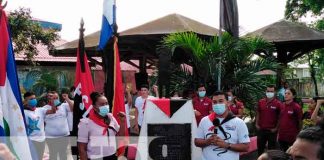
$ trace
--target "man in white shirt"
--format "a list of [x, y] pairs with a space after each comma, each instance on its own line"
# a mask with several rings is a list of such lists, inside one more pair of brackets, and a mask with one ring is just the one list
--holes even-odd
[[201, 147], [203, 152], [202, 157], [203, 160], [215, 160], [213, 159], [222, 160], [239, 160], [239, 152], [244, 152], [248, 151], [250, 139], [247, 127], [243, 120], [234, 116], [229, 110], [227, 104], [227, 95], [223, 92], [217, 92], [212, 95], [213, 107], [213, 113], [203, 118], [200, 123], [197, 130], [197, 134], [195, 140], [195, 144], [197, 147]]
[[149, 96], [149, 89], [148, 85], [144, 84], [145, 85], [141, 85], [140, 92], [141, 96], [136, 98], [135, 103], [135, 122], [137, 122], [137, 124], [135, 124], [135, 128], [134, 128], [137, 133], [140, 133], [141, 126], [143, 121], [145, 108], [145, 102], [147, 99], [151, 99], [155, 97], [151, 96]]
[[[35, 94], [31, 92], [26, 92], [24, 95], [24, 109], [28, 138], [32, 141], [30, 141], [33, 146], [31, 147], [35, 148], [37, 153], [38, 159], [43, 159], [43, 155], [45, 146], [45, 140], [44, 121], [46, 113], [46, 109], [39, 107], [37, 109], [37, 102]], [[35, 158], [34, 156], [33, 159]]]
[[[61, 160], [63, 160], [67, 159], [67, 147], [69, 142], [68, 137], [70, 133], [69, 131], [68, 120], [68, 112], [72, 112], [73, 110], [73, 105], [69, 105], [68, 103], [61, 103], [59, 99], [58, 93], [54, 91], [52, 91], [47, 94], [48, 102], [49, 103], [43, 107], [47, 109], [45, 120], [45, 129], [46, 141], [49, 149], [49, 153], [50, 159], [58, 159], [59, 156]], [[64, 96], [66, 99], [67, 94]]]

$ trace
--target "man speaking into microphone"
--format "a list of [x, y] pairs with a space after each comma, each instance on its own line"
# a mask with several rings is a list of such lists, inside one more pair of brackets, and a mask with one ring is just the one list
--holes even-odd
[[229, 110], [227, 104], [227, 95], [223, 92], [215, 92], [212, 97], [213, 107], [213, 111], [210, 115], [206, 116], [200, 121], [195, 139], [195, 145], [202, 148], [202, 160], [211, 160], [215, 159], [222, 160], [239, 160], [239, 153], [248, 151], [250, 139], [247, 127], [243, 120], [234, 116]]

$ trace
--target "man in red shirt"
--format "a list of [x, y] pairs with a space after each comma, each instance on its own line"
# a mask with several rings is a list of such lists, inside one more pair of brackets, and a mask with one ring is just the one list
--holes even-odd
[[212, 100], [210, 98], [206, 97], [206, 90], [204, 85], [200, 84], [198, 87], [198, 91], [197, 92], [198, 96], [195, 96], [192, 100], [194, 110], [196, 118], [197, 124], [198, 126], [199, 124], [201, 119], [206, 116], [210, 114], [212, 111]]
[[261, 155], [264, 151], [266, 145], [268, 142], [268, 149], [275, 149], [277, 141], [277, 134], [279, 123], [279, 118], [282, 107], [282, 103], [280, 101], [275, 98], [275, 89], [274, 85], [268, 85], [266, 91], [266, 98], [259, 100], [256, 111], [256, 121], [257, 135], [257, 139], [258, 155]]

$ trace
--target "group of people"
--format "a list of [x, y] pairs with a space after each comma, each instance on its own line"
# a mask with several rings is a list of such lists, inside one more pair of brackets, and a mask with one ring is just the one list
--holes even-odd
[[[281, 102], [277, 96], [274, 85], [268, 85], [265, 91], [265, 97], [258, 101], [256, 108], [256, 117], [255, 126], [257, 130], [257, 149], [260, 160], [273, 159], [271, 156], [286, 155], [278, 157], [284, 158], [286, 156], [290, 159], [318, 159], [323, 158], [323, 132], [324, 126], [315, 126], [302, 130], [303, 125], [302, 121], [303, 115], [302, 107], [296, 101], [296, 91], [292, 88], [285, 87], [284, 98]], [[206, 90], [204, 86], [198, 86], [197, 95], [192, 101], [195, 114], [198, 125], [198, 131], [196, 135], [195, 142], [196, 146], [201, 147], [203, 152], [203, 159], [206, 160], [216, 158], [221, 160], [232, 159], [239, 159], [240, 153], [248, 151], [250, 141], [249, 134], [246, 124], [241, 119], [244, 106], [242, 102], [234, 100], [233, 92], [229, 91], [227, 93], [219, 92], [212, 94], [212, 100], [206, 97]], [[324, 104], [324, 100], [313, 101], [309, 106], [309, 116], [315, 124], [323, 121], [323, 117], [318, 115], [321, 105]], [[313, 147], [313, 149], [307, 148], [308, 147]]]
[[[194, 142], [196, 146], [202, 148], [202, 159], [208, 160], [216, 158], [222, 160], [234, 159], [239, 159], [240, 153], [248, 151], [250, 141], [248, 128], [242, 119], [244, 107], [243, 103], [234, 96], [232, 90], [225, 92], [216, 92], [212, 94], [211, 99], [206, 96], [206, 89], [203, 85], [199, 85], [196, 94], [192, 96], [192, 102], [198, 128], [196, 133]], [[303, 114], [301, 106], [293, 100], [296, 96], [296, 91], [291, 88], [285, 88], [284, 102], [279, 101], [276, 97], [275, 87], [272, 84], [266, 87], [265, 97], [258, 102], [256, 109], [256, 120], [258, 153], [260, 158], [269, 157], [275, 154], [285, 154], [276, 150], [278, 143], [281, 150], [285, 152], [288, 151], [292, 156], [301, 154], [298, 148], [307, 142], [317, 145], [324, 140], [321, 136], [315, 140], [309, 137], [310, 132], [319, 131], [323, 132], [323, 128], [317, 127], [311, 127], [301, 131]], [[97, 92], [93, 92], [90, 96], [93, 108], [88, 117], [80, 120], [77, 142], [78, 142], [79, 158], [83, 160], [90, 159], [117, 159], [116, 136], [125, 136], [126, 128], [131, 129], [129, 118], [130, 110], [135, 105], [135, 124], [134, 128], [135, 132], [139, 133], [141, 129], [146, 105], [146, 100], [156, 98], [149, 95], [149, 85], [141, 85], [139, 95], [132, 104], [132, 96], [129, 88], [125, 90], [125, 103], [126, 113], [119, 112], [117, 117], [114, 117], [110, 112], [107, 98], [103, 95]], [[24, 100], [25, 116], [27, 127], [27, 131], [31, 144], [38, 152], [38, 159], [42, 159], [46, 142], [48, 146], [50, 159], [67, 159], [67, 153], [68, 137], [72, 128], [72, 115], [74, 103], [72, 98], [69, 93], [62, 92], [61, 97], [56, 91], [51, 91], [47, 93], [47, 104], [41, 107], [37, 107], [37, 101], [34, 93], [28, 92], [24, 94]], [[324, 102], [323, 100], [317, 100], [316, 107], [311, 110], [311, 118], [318, 123], [322, 117], [316, 116], [320, 107]], [[127, 127], [123, 126], [125, 121], [127, 121]], [[116, 118], [121, 122], [119, 125]], [[324, 148], [319, 145], [318, 149]]]

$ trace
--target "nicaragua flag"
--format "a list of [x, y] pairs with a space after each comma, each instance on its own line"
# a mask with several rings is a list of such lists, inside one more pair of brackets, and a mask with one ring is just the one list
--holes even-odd
[[114, 24], [116, 24], [116, 1], [114, 0], [104, 0], [103, 5], [103, 10], [102, 25], [100, 37], [98, 48], [102, 51], [112, 36], [114, 32], [113, 27]]
[[20, 90], [18, 80], [13, 50], [6, 14], [2, 8], [0, 8], [0, 72], [0, 134], [1, 138], [2, 142], [6, 143], [13, 153], [18, 159], [32, 159], [30, 149], [28, 143], [28, 139], [26, 134], [26, 130], [24, 121], [23, 108]]

